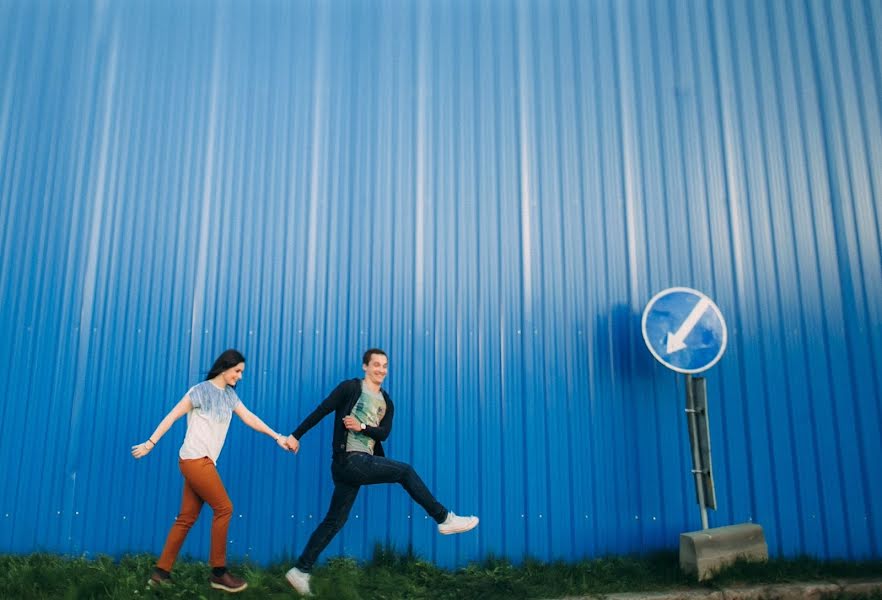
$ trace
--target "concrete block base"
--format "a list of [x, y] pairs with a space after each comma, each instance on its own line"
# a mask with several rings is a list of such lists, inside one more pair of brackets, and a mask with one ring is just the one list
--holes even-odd
[[768, 550], [761, 525], [752, 523], [739, 524], [680, 534], [680, 550], [679, 557], [681, 570], [687, 574], [695, 574], [699, 582], [710, 579], [719, 571], [739, 559], [759, 562], [768, 560]]

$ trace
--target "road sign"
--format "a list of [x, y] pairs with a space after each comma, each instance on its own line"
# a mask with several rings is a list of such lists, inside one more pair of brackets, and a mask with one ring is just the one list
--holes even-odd
[[691, 374], [702, 372], [712, 367], [723, 355], [727, 341], [727, 332], [725, 322], [719, 309], [711, 299], [697, 290], [683, 287], [674, 287], [659, 292], [648, 303], [642, 316], [642, 331], [645, 343], [655, 358], [669, 368], [680, 373]]

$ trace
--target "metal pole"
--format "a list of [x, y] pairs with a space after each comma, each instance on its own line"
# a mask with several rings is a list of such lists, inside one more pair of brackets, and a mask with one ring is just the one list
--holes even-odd
[[697, 412], [695, 408], [695, 402], [693, 386], [693, 379], [691, 374], [686, 374], [686, 394], [687, 404], [686, 411], [689, 422], [690, 440], [693, 458], [693, 471], [701, 515], [702, 529], [708, 529], [708, 522], [703, 480], [704, 472], [704, 465], [702, 465], [698, 439], [698, 433]]

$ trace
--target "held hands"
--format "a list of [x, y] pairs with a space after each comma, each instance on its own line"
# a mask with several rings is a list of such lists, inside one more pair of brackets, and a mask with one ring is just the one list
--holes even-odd
[[355, 432], [362, 432], [362, 423], [354, 417], [350, 416], [345, 416], [343, 420], [344, 425], [347, 430]]
[[[285, 436], [281, 434], [276, 438], [276, 442], [279, 447], [286, 451], [297, 453], [299, 449], [299, 442], [292, 436], [285, 437]], [[292, 446], [291, 440], [294, 441]]]

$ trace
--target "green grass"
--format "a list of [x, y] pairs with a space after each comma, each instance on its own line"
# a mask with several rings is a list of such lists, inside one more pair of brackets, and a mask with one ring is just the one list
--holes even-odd
[[[557, 598], [569, 595], [605, 594], [628, 591], [655, 591], [674, 588], [713, 589], [724, 587], [807, 581], [829, 581], [839, 579], [882, 578], [882, 561], [858, 562], [827, 562], [806, 558], [770, 561], [764, 564], [736, 564], [709, 583], [699, 584], [680, 574], [676, 552], [661, 553], [640, 557], [612, 557], [572, 563], [544, 563], [529, 561], [516, 566], [506, 561], [492, 559], [455, 571], [443, 570], [424, 560], [378, 548], [372, 560], [364, 564], [345, 558], [333, 559], [314, 572], [313, 590], [318, 599], [350, 600], [435, 599], [439, 600]], [[175, 598], [200, 599], [225, 598], [229, 595], [211, 589], [206, 583], [211, 569], [204, 563], [178, 560], [173, 573], [174, 585], [158, 591], [148, 590], [145, 584], [156, 558], [148, 555], [128, 556], [116, 561], [106, 557], [91, 560], [44, 554], [22, 556], [0, 555], [0, 599], [86, 599], [92, 598], [131, 599], [139, 598], [156, 599]], [[236, 598], [296, 598], [295, 594], [283, 578], [288, 564], [264, 568], [246, 564], [231, 566], [232, 571], [248, 581], [250, 588]], [[882, 600], [882, 593], [871, 597]]]

